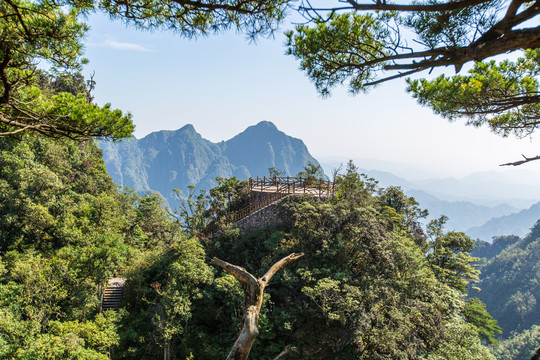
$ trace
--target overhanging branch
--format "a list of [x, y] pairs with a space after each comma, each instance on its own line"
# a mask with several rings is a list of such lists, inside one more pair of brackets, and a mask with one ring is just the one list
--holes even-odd
[[524, 159], [518, 161], [502, 164], [499, 166], [518, 166], [532, 161], [539, 160], [540, 160], [540, 155], [533, 157], [526, 157], [526, 156], [522, 154], [522, 155]]
[[326, 7], [316, 8], [309, 5], [305, 6], [303, 2], [299, 9], [301, 11], [335, 11], [346, 10], [369, 11], [400, 11], [413, 12], [417, 11], [430, 12], [440, 12], [458, 10], [485, 3], [492, 0], [465, 0], [440, 4], [425, 5], [419, 4], [403, 4], [405, 5], [397, 4], [390, 4], [383, 1], [376, 1], [378, 2], [368, 4], [364, 3], [359, 3], [352, 0], [347, 0], [350, 6], [334, 7]]

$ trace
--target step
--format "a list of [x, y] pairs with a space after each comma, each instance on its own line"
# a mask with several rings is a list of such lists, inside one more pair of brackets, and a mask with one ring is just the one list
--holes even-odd
[[101, 305], [101, 310], [116, 310], [121, 307], [124, 293], [124, 288], [125, 278], [120, 277], [116, 277], [109, 280], [108, 285], [103, 291]]

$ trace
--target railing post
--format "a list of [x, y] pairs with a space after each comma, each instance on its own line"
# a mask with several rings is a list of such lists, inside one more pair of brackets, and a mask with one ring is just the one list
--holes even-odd
[[287, 193], [290, 194], [290, 183], [289, 176], [287, 176]]

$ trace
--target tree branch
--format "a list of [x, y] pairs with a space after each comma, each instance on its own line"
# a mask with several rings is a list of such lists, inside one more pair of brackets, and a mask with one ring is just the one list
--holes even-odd
[[300, 258], [305, 255], [303, 254], [305, 253], [293, 253], [283, 258], [272, 266], [261, 279], [264, 285], [265, 286], [276, 273], [284, 267]]
[[300, 6], [298, 10], [305, 11], [337, 11], [341, 10], [374, 11], [401, 11], [412, 12], [416, 11], [429, 12], [440, 12], [457, 10], [467, 8], [487, 2], [491, 0], [465, 0], [440, 4], [426, 5], [417, 4], [411, 5], [388, 4], [385, 2], [378, 1], [372, 4], [361, 4], [352, 0], [347, 1], [351, 6], [328, 8], [316, 8], [309, 6]]
[[26, 34], [32, 43], [32, 34], [27, 27], [17, 5], [16, 5], [10, 0], [3, 0], [12, 7], [15, 12], [15, 14], [24, 30]]
[[533, 157], [531, 157], [529, 158], [522, 154], [524, 160], [521, 160], [513, 162], [502, 164], [499, 166], [518, 166], [531, 161], [540, 160], [540, 155]]
[[285, 349], [272, 360], [278, 360], [280, 359], [287, 354], [292, 351], [292, 349], [290, 345], [287, 345]]
[[530, 360], [540, 360], [540, 346], [532, 356]]
[[248, 285], [257, 283], [257, 279], [245, 269], [243, 268], [229, 263], [214, 257], [210, 262], [211, 265], [215, 265], [225, 269], [223, 270], [232, 275], [236, 278], [243, 284]]

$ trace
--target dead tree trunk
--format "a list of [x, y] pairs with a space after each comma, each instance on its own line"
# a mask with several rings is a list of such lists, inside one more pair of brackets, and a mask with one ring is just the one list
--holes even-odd
[[275, 263], [266, 273], [262, 278], [257, 279], [244, 268], [230, 264], [217, 258], [213, 258], [210, 263], [219, 266], [239, 280], [244, 291], [243, 318], [242, 327], [238, 336], [226, 360], [245, 360], [248, 358], [252, 345], [259, 333], [258, 329], [259, 319], [259, 315], [262, 304], [264, 290], [271, 278], [281, 269], [303, 256], [303, 253], [293, 253]]
[[282, 358], [284, 356], [290, 352], [291, 352], [292, 349], [290, 345], [287, 345], [285, 349], [272, 360], [277, 360]]

